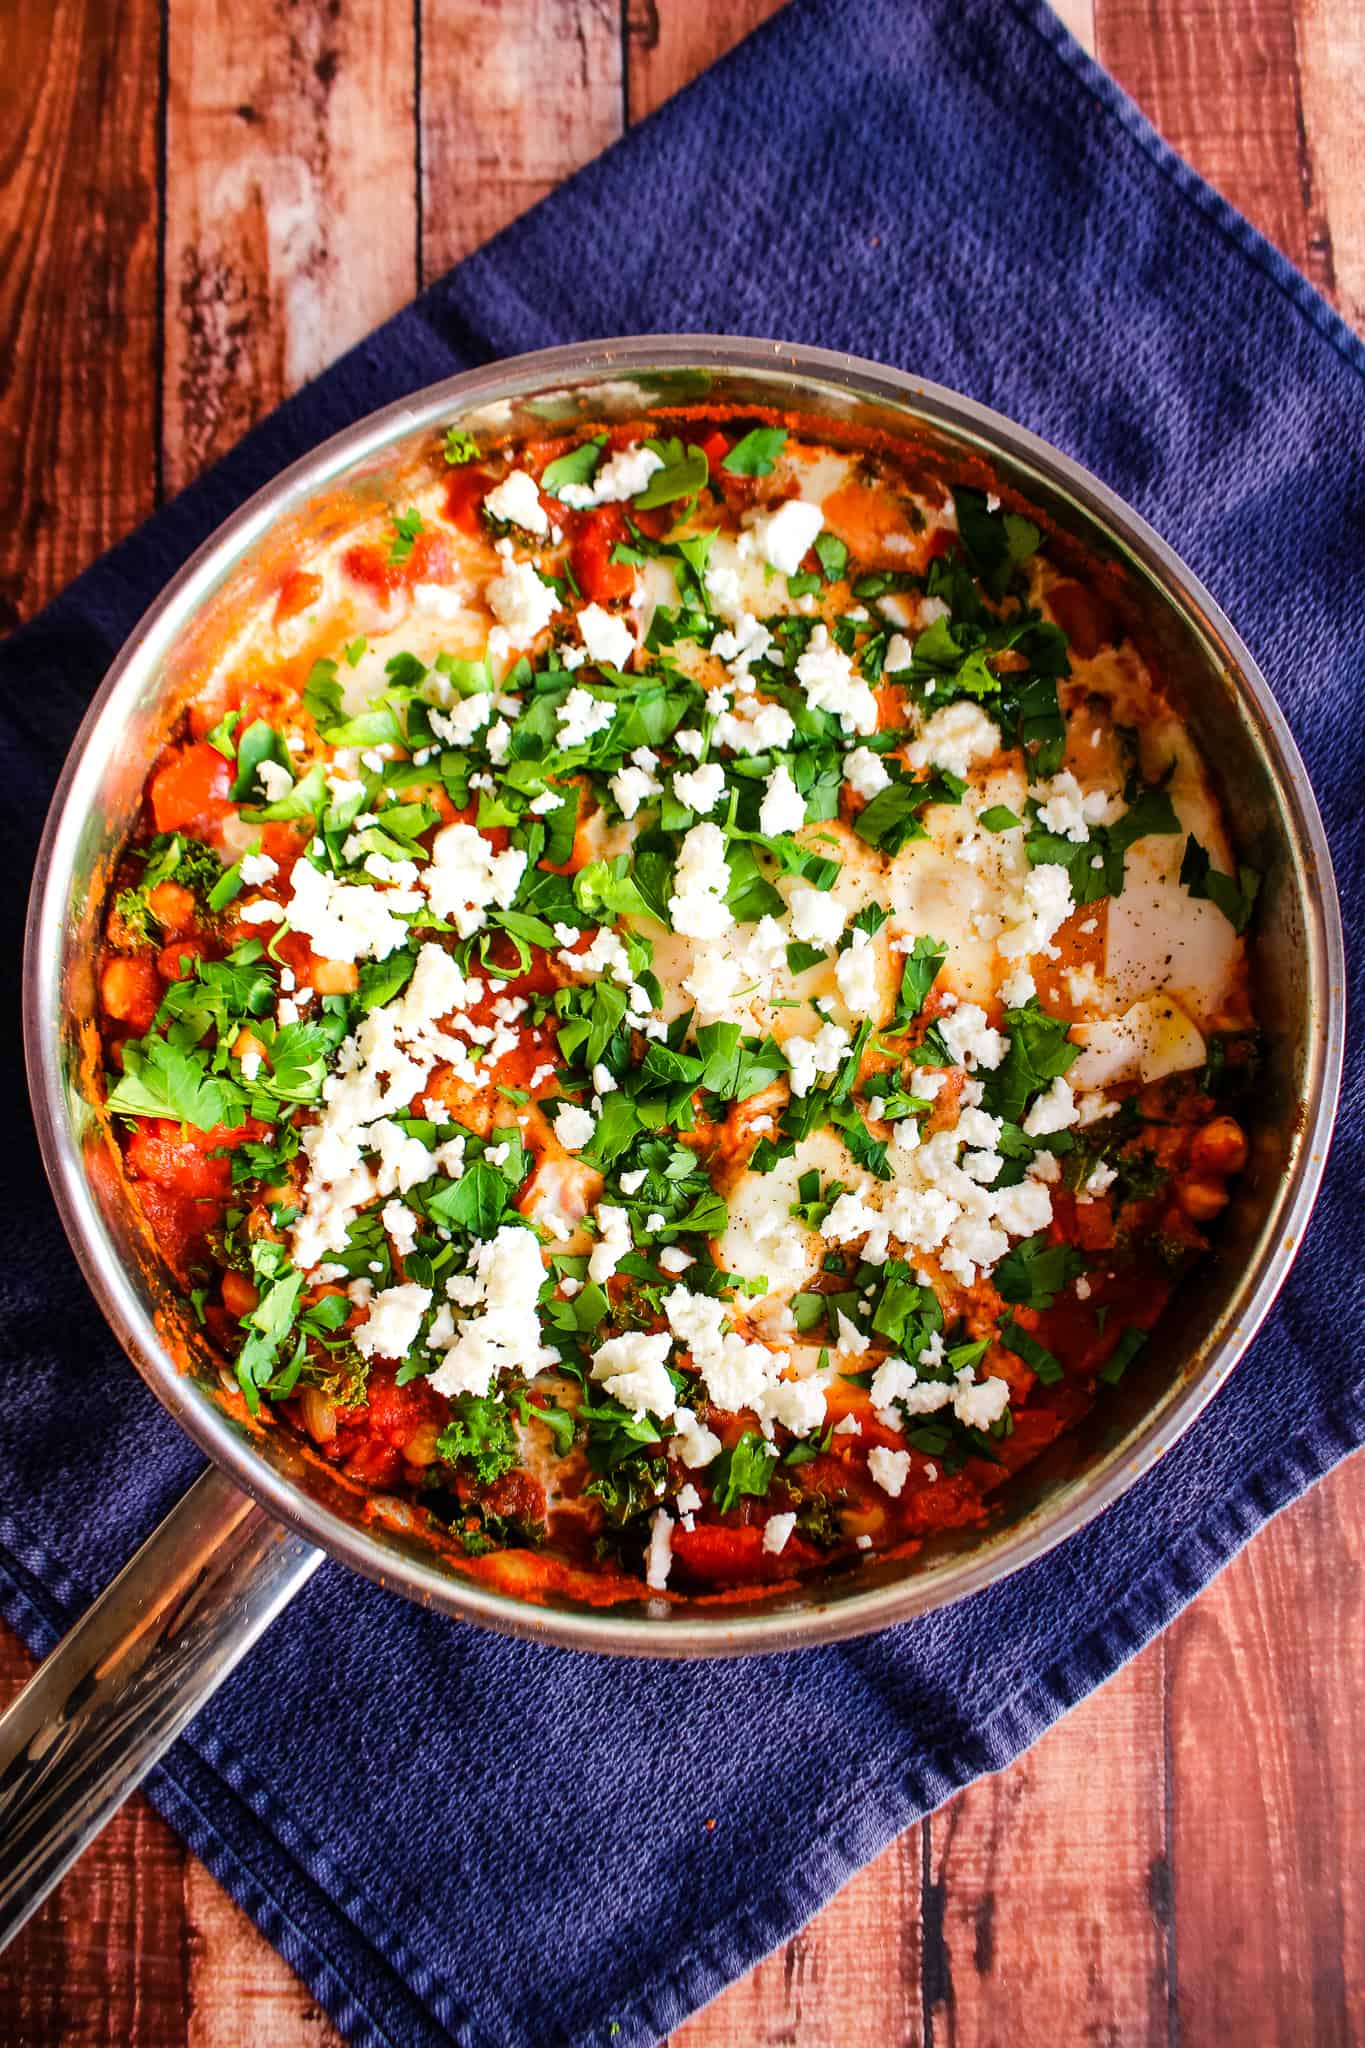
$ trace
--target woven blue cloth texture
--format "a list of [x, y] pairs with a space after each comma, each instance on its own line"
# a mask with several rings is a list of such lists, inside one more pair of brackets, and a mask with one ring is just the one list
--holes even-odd
[[[1270, 676], [1314, 773], [1348, 902], [1359, 882], [1365, 531], [1365, 350], [1296, 272], [1169, 151], [1045, 9], [1029, 0], [798, 0], [736, 52], [328, 371], [0, 648], [8, 1096], [21, 1100], [15, 994], [22, 900], [46, 801], [78, 719], [121, 640], [181, 561], [247, 494], [324, 437], [392, 398], [486, 359], [584, 337], [671, 330], [762, 334], [850, 350], [925, 374], [999, 408], [1078, 457], [1148, 516], [1214, 590]], [[157, 1804], [357, 2043], [482, 2048], [652, 2042], [790, 1933], [890, 1838], [980, 1772], [999, 1768], [1159, 1629], [1266, 1519], [1365, 1437], [1359, 1245], [1360, 1105], [1349, 1101], [1314, 1226], [1279, 1306], [1238, 1371], [1177, 1448], [1112, 1510], [1041, 1563], [955, 1608], [862, 1642], [740, 1665], [628, 1665], [500, 1640], [421, 1611], [327, 1564], [150, 1781]], [[0, 1404], [0, 1557], [7, 1615], [41, 1648], [109, 1578], [194, 1476], [201, 1460], [120, 1355], [79, 1280], [21, 1114], [0, 1159], [4, 1400]]]

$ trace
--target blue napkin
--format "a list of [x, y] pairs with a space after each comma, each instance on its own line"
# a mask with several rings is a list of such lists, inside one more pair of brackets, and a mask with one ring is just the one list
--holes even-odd
[[[17, 960], [22, 893], [48, 792], [82, 709], [126, 631], [188, 552], [253, 488], [325, 435], [400, 394], [484, 359], [574, 338], [673, 329], [758, 333], [845, 348], [940, 379], [1011, 414], [1089, 464], [1156, 523], [1223, 601], [1271, 676], [1314, 772], [1347, 893], [1357, 884], [1365, 538], [1365, 350], [1298, 274], [1177, 159], [1035, 0], [799, 0], [732, 56], [338, 364], [0, 649], [6, 954]], [[152, 1798], [357, 2043], [475, 2048], [652, 2042], [800, 1925], [862, 1861], [977, 1774], [1000, 1767], [1161, 1628], [1267, 1517], [1365, 1438], [1358, 1232], [1361, 1106], [1350, 1101], [1310, 1238], [1268, 1328], [1202, 1420], [1124, 1501], [1048, 1559], [968, 1602], [875, 1639], [743, 1665], [630, 1665], [503, 1641], [433, 1616], [327, 1565], [152, 1779]], [[0, 1404], [0, 1550], [7, 1614], [37, 1649], [98, 1590], [194, 1475], [199, 1458], [122, 1359], [84, 1294], [19, 1112], [0, 1161], [5, 1398]]]

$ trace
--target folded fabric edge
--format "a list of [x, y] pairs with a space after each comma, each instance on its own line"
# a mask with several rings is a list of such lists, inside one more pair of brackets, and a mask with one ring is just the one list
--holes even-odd
[[[1107, 1622], [1000, 1707], [969, 1740], [939, 1748], [920, 1766], [857, 1783], [813, 1842], [808, 1866], [762, 1905], [743, 1908], [738, 1939], [734, 1915], [698, 1936], [686, 1961], [613, 2011], [620, 2048], [637, 2048], [662, 2037], [789, 1938], [888, 1843], [982, 1775], [997, 1773], [1137, 1654], [1239, 1553], [1260, 1529], [1365, 1442], [1364, 1380], [1348, 1393], [1336, 1414], [1305, 1430], [1253, 1469], [1233, 1495], [1211, 1507], [1168, 1558], [1147, 1570], [1123, 1592]], [[225, 1799], [311, 1897], [315, 1913], [365, 1944], [380, 1975], [436, 2044], [449, 2039], [462, 2048], [500, 2048], [461, 1995], [408, 1944], [385, 1936], [377, 1909], [306, 1829], [293, 1820], [229, 1745], [195, 1734], [194, 1724], [143, 1788], [163, 1815], [280, 1952], [348, 2038], [369, 2048], [413, 2048], [411, 2034], [397, 2042], [386, 2032], [327, 1949], [287, 1911], [266, 1874], [233, 1845], [185, 1780], [202, 1772], [206, 1795]], [[0, 1540], [0, 1611], [36, 1653], [48, 1649], [60, 1631], [55, 1600], [25, 1558], [48, 1563], [44, 1547], [29, 1541], [9, 1517], [19, 1553]], [[319, 1864], [335, 1870], [340, 1899], [315, 1872]]]
[[1190, 203], [1268, 277], [1357, 373], [1365, 379], [1365, 341], [1286, 255], [1165, 140], [1119, 83], [1078, 41], [1045, 0], [1009, 0], [1016, 14], [1072, 73], [1080, 85], [1121, 126]]

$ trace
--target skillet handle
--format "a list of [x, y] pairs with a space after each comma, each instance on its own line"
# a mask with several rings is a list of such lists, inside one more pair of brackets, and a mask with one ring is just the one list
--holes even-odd
[[211, 1465], [33, 1675], [0, 1720], [0, 1950], [6, 1945], [323, 1559], [323, 1553], [283, 1528]]

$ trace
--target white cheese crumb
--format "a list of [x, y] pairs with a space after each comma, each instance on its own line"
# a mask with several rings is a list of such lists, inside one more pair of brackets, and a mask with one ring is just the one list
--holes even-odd
[[484, 497], [484, 509], [494, 519], [508, 522], [536, 536], [545, 537], [549, 531], [549, 518], [540, 501], [539, 491], [535, 479], [524, 470], [513, 470]]
[[636, 649], [635, 637], [627, 621], [595, 603], [587, 606], [578, 613], [578, 628], [585, 647], [594, 662], [623, 670]]
[[416, 1340], [424, 1315], [432, 1300], [431, 1290], [411, 1282], [380, 1290], [371, 1299], [368, 1319], [354, 1330], [354, 1343], [366, 1358], [380, 1357], [402, 1361]]
[[780, 1555], [784, 1550], [796, 1526], [797, 1518], [795, 1511], [770, 1516], [764, 1528], [762, 1548], [765, 1553]]
[[974, 761], [990, 757], [1000, 749], [1000, 734], [992, 720], [973, 701], [962, 699], [937, 712], [927, 721], [919, 738], [910, 746], [907, 756], [910, 765], [919, 772], [934, 765], [961, 777], [968, 776]]
[[672, 1520], [665, 1509], [659, 1508], [652, 1517], [646, 1557], [646, 1583], [652, 1591], [662, 1591], [666, 1586], [672, 1562]]
[[517, 644], [527, 644], [538, 636], [559, 608], [559, 598], [537, 573], [533, 565], [525, 561], [514, 561], [507, 564], [502, 574], [490, 580], [485, 591], [486, 602], [497, 620], [508, 629]]
[[797, 574], [802, 560], [820, 533], [824, 522], [821, 508], [799, 499], [787, 499], [773, 511], [756, 518], [752, 529], [763, 557], [778, 571], [789, 576]]
[[759, 814], [759, 830], [766, 835], [773, 836], [797, 832], [805, 822], [806, 805], [785, 763], [779, 762], [767, 780]]
[[567, 483], [556, 494], [564, 504], [574, 509], [587, 509], [598, 504], [623, 502], [640, 494], [657, 471], [664, 466], [662, 458], [652, 450], [639, 444], [632, 445], [610, 456], [600, 464], [590, 484]]
[[891, 778], [880, 756], [865, 746], [858, 746], [847, 755], [844, 762], [844, 780], [854, 794], [866, 800], [870, 800], [890, 785]]
[[796, 678], [812, 707], [834, 713], [846, 733], [870, 734], [877, 730], [878, 710], [875, 695], [867, 682], [855, 674], [852, 660], [831, 639], [827, 628], [822, 622], [815, 627], [807, 647], [796, 663]]
[[595, 1120], [588, 1110], [568, 1102], [562, 1102], [553, 1120], [553, 1127], [558, 1141], [567, 1151], [577, 1152], [590, 1142], [595, 1129]]
[[721, 937], [733, 927], [734, 919], [725, 901], [730, 879], [723, 832], [711, 823], [700, 823], [690, 828], [683, 841], [674, 875], [674, 892], [667, 907], [675, 931], [685, 936], [704, 939]]
[[681, 803], [703, 816], [712, 811], [723, 794], [725, 785], [724, 771], [717, 763], [711, 762], [690, 771], [675, 772], [673, 780], [674, 793]]
[[908, 1451], [892, 1450], [878, 1444], [868, 1454], [868, 1469], [876, 1484], [892, 1498], [899, 1497], [903, 1490], [910, 1471], [911, 1459]]

